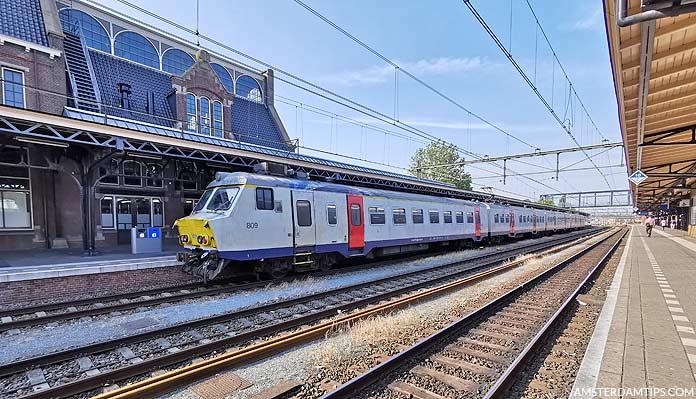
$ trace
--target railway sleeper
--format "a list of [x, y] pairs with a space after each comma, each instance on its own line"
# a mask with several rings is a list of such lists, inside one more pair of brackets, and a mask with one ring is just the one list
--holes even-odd
[[446, 399], [445, 397], [427, 390], [417, 387], [416, 386], [406, 382], [398, 381], [400, 382], [395, 382], [388, 385], [388, 388], [396, 393], [400, 394], [405, 395], [410, 398], [425, 399]]
[[458, 391], [470, 391], [477, 392], [480, 388], [480, 384], [467, 380], [427, 367], [421, 366], [420, 365], [411, 369], [411, 373], [424, 377], [430, 377], [447, 385]]

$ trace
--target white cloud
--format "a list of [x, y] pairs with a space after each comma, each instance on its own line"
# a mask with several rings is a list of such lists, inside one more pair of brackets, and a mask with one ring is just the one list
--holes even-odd
[[[402, 68], [418, 76], [431, 75], [438, 75], [469, 71], [484, 67], [487, 63], [479, 57], [468, 57], [462, 58], [440, 57], [441, 58], [423, 59], [413, 62], [395, 62]], [[395, 70], [391, 65], [386, 64], [381, 66], [373, 66], [360, 70], [339, 72], [339, 73], [324, 76], [317, 79], [321, 82], [341, 86], [367, 86], [381, 84], [387, 82], [391, 82], [394, 78]]]
[[604, 27], [604, 18], [603, 11], [602, 7], [596, 7], [590, 12], [592, 13], [587, 14], [581, 19], [575, 22], [572, 27], [575, 30], [596, 30]]
[[402, 65], [403, 68], [416, 75], [423, 74], [444, 74], [467, 71], [480, 68], [484, 66], [484, 62], [480, 57], [462, 58], [457, 58], [441, 57], [436, 59], [424, 60], [420, 60], [414, 63], [407, 63]]
[[493, 128], [490, 125], [482, 123], [470, 123], [467, 121], [444, 121], [422, 120], [402, 120], [401, 122], [408, 125], [420, 127], [425, 127], [441, 129], [464, 130], [470, 129], [471, 130], [489, 130]]

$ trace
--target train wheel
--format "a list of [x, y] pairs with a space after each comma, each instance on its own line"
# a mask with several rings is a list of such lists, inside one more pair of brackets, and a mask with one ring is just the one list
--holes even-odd
[[280, 279], [286, 277], [290, 271], [290, 266], [288, 261], [273, 261], [268, 263], [263, 267], [264, 271], [264, 274], [273, 279]]
[[336, 263], [334, 257], [332, 256], [321, 257], [317, 262], [318, 262], [318, 267], [321, 272], [326, 272], [332, 269], [333, 265]]

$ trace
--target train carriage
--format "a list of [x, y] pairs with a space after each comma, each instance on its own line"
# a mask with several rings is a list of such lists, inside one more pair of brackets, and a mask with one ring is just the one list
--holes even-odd
[[534, 209], [401, 192], [365, 188], [291, 178], [237, 172], [233, 173], [218, 173], [190, 215], [177, 221], [180, 241], [186, 252], [179, 254], [188, 270], [207, 279], [240, 271], [262, 272], [278, 278], [290, 271], [303, 271], [329, 268], [340, 259], [354, 257], [374, 257], [425, 250], [435, 245], [463, 246], [489, 240], [501, 241], [506, 238], [535, 232]]

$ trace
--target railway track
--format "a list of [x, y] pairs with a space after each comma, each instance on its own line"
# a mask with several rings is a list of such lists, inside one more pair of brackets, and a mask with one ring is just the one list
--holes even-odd
[[[270, 284], [277, 284], [293, 281], [307, 277], [305, 275], [299, 275], [272, 281], [258, 281], [235, 284], [225, 280], [210, 286], [195, 283], [136, 292], [105, 296], [95, 298], [53, 303], [0, 311], [0, 332], [58, 322], [62, 322], [87, 317], [106, 315], [113, 312], [121, 312], [146, 308], [210, 296], [223, 295], [267, 287]], [[327, 272], [311, 274], [315, 277], [320, 277], [354, 271], [365, 267], [362, 265], [356, 265]], [[371, 268], [394, 262], [394, 259], [371, 264]], [[421, 258], [422, 254], [400, 259], [400, 262]], [[583, 232], [576, 232], [565, 235], [561, 238], [573, 236]]]
[[423, 399], [466, 398], [506, 398], [506, 390], [546, 336], [555, 326], [583, 288], [611, 256], [626, 233], [625, 229], [589, 247], [583, 251], [551, 268], [389, 359], [323, 396], [322, 399], [363, 398], [418, 398]]
[[255, 307], [232, 313], [189, 322], [159, 330], [33, 358], [20, 360], [0, 367], [0, 396], [33, 398], [64, 397], [99, 388], [111, 383], [149, 374], [149, 372], [229, 348], [247, 344], [257, 339], [334, 317], [340, 313], [374, 304], [412, 291], [457, 279], [473, 281], [515, 266], [515, 263], [500, 265], [504, 261], [520, 254], [540, 251], [570, 242], [579, 237], [566, 237], [486, 255], [478, 259], [430, 268], [308, 296]]

